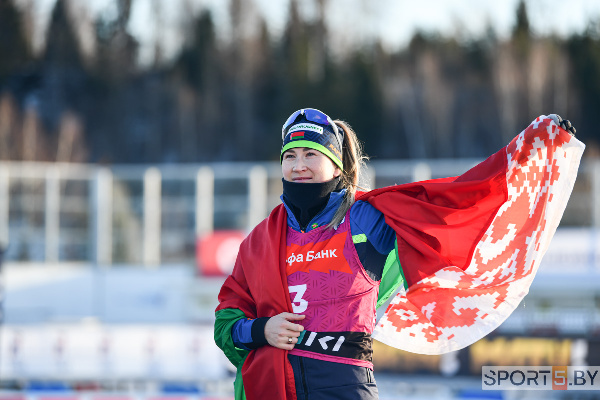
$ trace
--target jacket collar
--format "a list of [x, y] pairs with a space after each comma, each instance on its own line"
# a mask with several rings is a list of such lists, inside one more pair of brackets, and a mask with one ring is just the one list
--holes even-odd
[[[306, 232], [308, 232], [314, 229], [328, 224], [332, 219], [335, 213], [341, 204], [347, 189], [343, 189], [336, 192], [331, 192], [326, 207], [318, 213], [307, 225]], [[297, 231], [301, 230], [299, 222], [296, 219], [293, 213], [281, 195], [280, 198], [286, 209], [287, 213], [287, 222], [288, 226]]]

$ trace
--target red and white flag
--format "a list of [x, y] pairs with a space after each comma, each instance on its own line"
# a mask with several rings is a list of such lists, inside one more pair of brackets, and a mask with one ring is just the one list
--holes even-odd
[[585, 145], [557, 125], [550, 117], [539, 116], [506, 147], [459, 177], [426, 181], [375, 190], [362, 197], [385, 214], [387, 223], [397, 232], [398, 248], [397, 254], [406, 282], [406, 288], [394, 298], [377, 324], [373, 337], [393, 347], [422, 354], [439, 354], [463, 348], [482, 338], [500, 325], [512, 312], [527, 293], [562, 216], [573, 187]]

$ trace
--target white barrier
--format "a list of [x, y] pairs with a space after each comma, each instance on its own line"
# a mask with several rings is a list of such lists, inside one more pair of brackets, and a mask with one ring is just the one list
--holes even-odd
[[3, 380], [24, 380], [28, 379], [74, 381], [119, 379], [133, 381], [137, 380], [184, 381], [223, 379], [230, 375], [230, 363], [214, 343], [212, 325], [196, 326], [172, 325], [105, 325], [90, 323], [77, 324], [11, 325], [2, 327], [0, 339], [0, 369]]

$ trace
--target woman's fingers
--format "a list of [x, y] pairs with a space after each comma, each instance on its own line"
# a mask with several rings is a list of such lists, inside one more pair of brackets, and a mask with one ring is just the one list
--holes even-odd
[[283, 330], [282, 334], [294, 334], [295, 337], [299, 336], [299, 333], [303, 331], [305, 327], [290, 321], [295, 321], [304, 319], [306, 315], [302, 315], [290, 313], [282, 313], [275, 317], [281, 317], [277, 320], [282, 324], [280, 326]]
[[306, 316], [290, 313], [282, 313], [272, 317], [271, 317], [265, 326], [265, 336], [269, 344], [275, 347], [287, 350], [291, 350], [297, 342], [297, 338], [304, 329], [302, 325], [289, 322], [292, 320], [294, 321], [304, 319]]
[[556, 124], [561, 127], [565, 130], [570, 134], [574, 136], [576, 134], [576, 130], [575, 128], [569, 120], [564, 119], [557, 114], [550, 114], [549, 117], [553, 119]]
[[296, 324], [289, 322], [283, 324], [283, 328], [287, 329], [289, 331], [296, 333], [296, 337], [297, 336], [304, 330], [304, 327], [302, 325]]
[[305, 315], [289, 313], [281, 313], [282, 317], [287, 320], [287, 322], [283, 324], [283, 327], [293, 332], [299, 332], [294, 336], [298, 337], [300, 331], [301, 332], [305, 329], [302, 325], [291, 322], [292, 321], [297, 321], [301, 320], [305, 318]]
[[297, 314], [285, 312], [280, 314], [279, 315], [288, 320], [301, 320], [305, 318], [306, 316], [301, 314]]
[[293, 336], [282, 336], [280, 342], [281, 346], [287, 350], [289, 350], [293, 349], [295, 345], [298, 341], [298, 338]]

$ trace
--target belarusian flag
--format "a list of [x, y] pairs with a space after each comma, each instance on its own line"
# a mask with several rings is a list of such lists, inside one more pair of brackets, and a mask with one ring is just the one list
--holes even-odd
[[396, 231], [397, 243], [395, 270], [403, 274], [405, 281], [404, 289], [394, 298], [375, 328], [373, 338], [396, 348], [423, 354], [440, 354], [466, 347], [496, 329], [515, 309], [526, 294], [559, 223], [573, 187], [584, 145], [548, 117], [540, 116], [504, 148], [459, 177], [425, 181], [370, 191], [358, 199], [367, 201], [384, 214], [386, 222]]
[[299, 139], [303, 139], [304, 137], [305, 132], [303, 131], [299, 131], [291, 133], [291, 140]]

